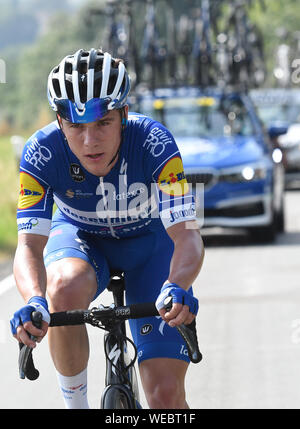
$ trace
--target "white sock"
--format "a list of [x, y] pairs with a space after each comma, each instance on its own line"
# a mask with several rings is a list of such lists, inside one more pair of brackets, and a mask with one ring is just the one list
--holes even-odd
[[63, 394], [66, 409], [89, 409], [87, 398], [87, 368], [80, 373], [74, 376], [64, 376], [57, 371], [57, 375], [60, 387]]

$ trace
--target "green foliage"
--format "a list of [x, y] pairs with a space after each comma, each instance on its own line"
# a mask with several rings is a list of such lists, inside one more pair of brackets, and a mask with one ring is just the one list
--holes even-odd
[[0, 138], [0, 168], [1, 182], [0, 205], [1, 209], [0, 228], [0, 256], [4, 253], [12, 253], [15, 249], [17, 237], [16, 218], [16, 209], [18, 194], [18, 186], [17, 165], [12, 149], [9, 138]]
[[[278, 0], [274, 1], [270, 0], [265, 0], [266, 8], [264, 11], [260, 5], [260, 2], [255, 2], [250, 14], [253, 22], [259, 27], [263, 34], [264, 38], [265, 57], [267, 66], [268, 73], [266, 85], [270, 85], [274, 84], [273, 72], [275, 55], [277, 46], [282, 43], [286, 43], [293, 47], [295, 43], [294, 33], [300, 30], [300, 4], [298, 0]], [[281, 30], [284, 29], [285, 33], [284, 37], [279, 37], [279, 30]], [[297, 54], [298, 53], [293, 52], [292, 54], [291, 63]], [[300, 52], [298, 52], [299, 57], [300, 59]]]
[[[20, 13], [16, 13], [11, 15], [7, 18], [1, 16], [0, 21], [1, 34], [6, 36], [0, 38], [0, 49], [10, 45], [14, 45], [19, 44], [21, 39], [23, 43], [32, 43], [36, 39], [37, 33], [37, 21], [35, 17], [29, 14]], [[16, 27], [18, 30], [16, 33]]]
[[0, 87], [0, 98], [2, 102], [4, 117], [11, 125], [20, 129], [33, 130], [38, 121], [41, 110], [49, 109], [49, 116], [51, 112], [48, 105], [46, 89], [48, 75], [51, 69], [65, 56], [73, 52], [82, 47], [87, 49], [95, 45], [99, 46], [99, 42], [101, 35], [100, 29], [104, 27], [100, 17], [92, 26], [87, 25], [86, 15], [83, 9], [77, 16], [61, 13], [54, 16], [49, 25], [49, 31], [45, 34], [35, 43], [21, 50], [13, 48], [9, 51], [6, 51], [5, 59], [7, 66], [7, 83]]

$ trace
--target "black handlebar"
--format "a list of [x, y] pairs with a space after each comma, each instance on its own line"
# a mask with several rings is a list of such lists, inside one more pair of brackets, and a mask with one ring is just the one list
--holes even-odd
[[[110, 320], [124, 320], [155, 316], [159, 315], [154, 303], [140, 303], [126, 306], [94, 308], [90, 310], [74, 310], [54, 313], [50, 314], [50, 320], [49, 327], [61, 326], [80, 325], [86, 323], [96, 326]], [[195, 327], [195, 321], [190, 325], [181, 325], [176, 327], [186, 343], [189, 357], [192, 363], [199, 363], [202, 359], [202, 355], [199, 349]], [[39, 371], [35, 368], [32, 356], [33, 349], [20, 343], [19, 364], [19, 370], [20, 378], [24, 379], [25, 377], [31, 380], [37, 379], [39, 375]], [[35, 326], [40, 328], [41, 324], [41, 313], [37, 312], [32, 312], [32, 321]], [[164, 307], [168, 310], [173, 305], [169, 300]]]
[[154, 303], [140, 303], [126, 306], [110, 307], [94, 308], [90, 310], [75, 310], [52, 313], [49, 326], [52, 327], [56, 326], [77, 325], [87, 323], [92, 324], [95, 320], [104, 322], [109, 319], [114, 320], [121, 320], [136, 319], [146, 317], [157, 316], [158, 312]]

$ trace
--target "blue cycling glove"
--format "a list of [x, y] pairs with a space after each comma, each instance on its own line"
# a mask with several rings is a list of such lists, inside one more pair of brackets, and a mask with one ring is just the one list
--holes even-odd
[[161, 289], [160, 295], [158, 297], [155, 304], [158, 311], [164, 307], [164, 302], [167, 297], [170, 296], [172, 297], [173, 303], [179, 303], [188, 306], [191, 313], [195, 315], [197, 314], [199, 306], [198, 303], [198, 299], [194, 297], [189, 293], [174, 283], [165, 284]]
[[27, 322], [31, 320], [31, 315], [33, 311], [37, 311], [41, 312], [43, 321], [44, 319], [49, 325], [50, 321], [50, 315], [48, 309], [48, 304], [46, 299], [42, 297], [38, 296], [34, 296], [29, 300], [27, 304], [16, 312], [15, 312], [13, 317], [10, 321], [11, 330], [13, 335], [16, 335], [18, 326], [22, 325]]

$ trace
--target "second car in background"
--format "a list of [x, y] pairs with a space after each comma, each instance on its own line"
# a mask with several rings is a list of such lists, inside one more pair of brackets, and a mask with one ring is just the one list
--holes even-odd
[[264, 125], [270, 130], [282, 130], [283, 135], [278, 138], [278, 145], [284, 154], [285, 166], [285, 173], [286, 187], [300, 183], [300, 90], [295, 88], [290, 88], [286, 89], [280, 88], [274, 88], [270, 89], [258, 89], [250, 91], [250, 95], [257, 109], [257, 111]]

